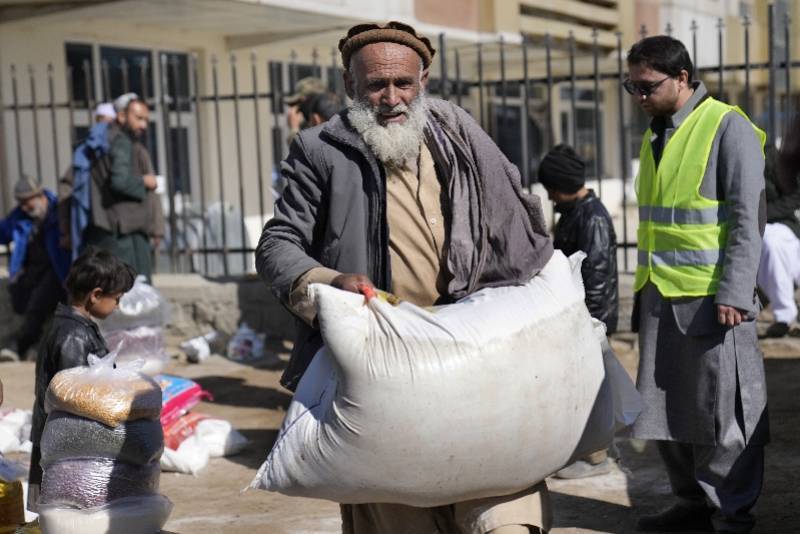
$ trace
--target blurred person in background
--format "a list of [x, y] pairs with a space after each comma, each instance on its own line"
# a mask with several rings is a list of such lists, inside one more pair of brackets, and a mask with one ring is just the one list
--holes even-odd
[[766, 154], [765, 179], [767, 210], [767, 223], [764, 233], [758, 276], [758, 285], [768, 299], [774, 315], [774, 321], [765, 332], [765, 337], [784, 337], [798, 318], [798, 310], [795, 295], [796, 286], [800, 285], [800, 182], [800, 114], [793, 119], [779, 150], [772, 147], [768, 148]]
[[29, 176], [24, 175], [14, 187], [14, 196], [18, 206], [5, 218], [0, 221], [0, 244], [7, 245], [14, 243], [9, 264], [9, 291], [14, 312], [23, 316], [23, 321], [13, 340], [0, 350], [0, 360], [10, 360], [27, 359], [27, 354], [39, 340], [44, 325], [51, 317], [57, 305], [65, 296], [63, 285], [71, 261], [69, 251], [61, 247], [57, 210], [57, 199], [54, 193], [42, 187], [41, 183]]
[[113, 104], [108, 102], [104, 102], [97, 105], [95, 109], [94, 116], [95, 123], [109, 123], [113, 122], [116, 118], [117, 114]]
[[307, 100], [301, 108], [303, 114], [307, 123], [312, 127], [326, 122], [343, 109], [341, 101], [337, 95], [333, 93], [323, 93], [314, 96]]

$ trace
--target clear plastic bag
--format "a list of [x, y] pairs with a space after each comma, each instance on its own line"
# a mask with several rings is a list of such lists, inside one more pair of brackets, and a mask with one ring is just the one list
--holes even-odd
[[138, 372], [140, 364], [132, 362], [115, 366], [116, 353], [112, 352], [103, 358], [88, 355], [89, 366], [72, 368], [61, 371], [52, 379], [45, 396], [45, 408], [48, 413], [58, 410], [95, 420], [112, 427], [117, 427], [122, 422], [140, 419], [158, 419], [161, 411], [161, 389], [153, 379]]
[[158, 420], [141, 419], [122, 423], [116, 427], [110, 427], [93, 420], [59, 411], [50, 413], [41, 438], [41, 464], [45, 467], [57, 461], [70, 458], [88, 457], [107, 458], [137, 465], [146, 465], [159, 460], [164, 444], [162, 428]]
[[143, 326], [160, 327], [166, 326], [169, 322], [170, 316], [170, 308], [169, 304], [159, 291], [146, 282], [144, 277], [138, 276], [133, 287], [121, 298], [118, 309], [103, 321], [100, 328], [105, 333], [117, 330], [129, 330]]
[[121, 498], [154, 495], [158, 491], [161, 468], [157, 462], [143, 466], [120, 462], [105, 458], [79, 458], [58, 461], [49, 465], [44, 469], [39, 503], [80, 508], [88, 508], [104, 505]]
[[264, 346], [265, 336], [256, 332], [245, 323], [242, 323], [236, 332], [229, 341], [227, 348], [227, 355], [229, 359], [236, 361], [249, 361], [263, 358], [265, 354]]
[[118, 352], [116, 362], [121, 364], [138, 360], [142, 361], [141, 372], [149, 376], [153, 376], [163, 372], [165, 364], [170, 360], [166, 350], [166, 343], [162, 327], [142, 326], [131, 330], [115, 330], [104, 335], [107, 344], [110, 349]]
[[39, 511], [39, 521], [43, 533], [50, 534], [124, 533], [129, 534], [152, 534], [159, 532], [168, 519], [173, 507], [169, 499], [161, 495], [118, 499], [106, 505], [85, 509], [68, 508], [49, 505], [41, 505]]

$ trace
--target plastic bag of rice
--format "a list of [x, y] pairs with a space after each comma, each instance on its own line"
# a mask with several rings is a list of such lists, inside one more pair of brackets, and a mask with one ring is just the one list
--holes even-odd
[[49, 385], [45, 398], [45, 409], [48, 413], [58, 410], [95, 420], [112, 427], [117, 427], [121, 422], [143, 419], [159, 419], [162, 403], [162, 391], [158, 384], [151, 378], [138, 372], [139, 367], [138, 362], [115, 364], [116, 351], [102, 358], [92, 355], [88, 357], [89, 365], [67, 369], [56, 374]]

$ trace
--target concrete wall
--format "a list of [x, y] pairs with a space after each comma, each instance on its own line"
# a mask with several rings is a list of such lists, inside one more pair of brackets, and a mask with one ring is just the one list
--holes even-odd
[[[171, 304], [172, 318], [166, 330], [167, 337], [179, 341], [215, 330], [227, 337], [233, 334], [241, 323], [245, 322], [257, 331], [278, 339], [292, 340], [294, 335], [294, 319], [272, 295], [262, 281], [255, 277], [243, 277], [211, 280], [195, 275], [155, 275], [153, 281], [155, 286]], [[0, 275], [0, 344], [15, 332], [21, 323], [21, 318], [13, 313], [7, 289], [8, 281], [7, 274], [3, 271]]]

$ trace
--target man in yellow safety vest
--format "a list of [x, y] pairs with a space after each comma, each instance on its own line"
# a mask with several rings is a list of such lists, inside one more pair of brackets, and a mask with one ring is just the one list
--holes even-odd
[[639, 331], [640, 365], [636, 384], [647, 405], [632, 430], [636, 438], [656, 441], [677, 501], [669, 510], [639, 519], [639, 531], [679, 531], [750, 532], [755, 522], [750, 512], [760, 493], [763, 479], [763, 448], [769, 438], [764, 371], [754, 320], [759, 308], [755, 287], [764, 223], [764, 135], [741, 110], [711, 97], [702, 82], [692, 80], [693, 65], [684, 44], [668, 36], [652, 36], [635, 43], [628, 54], [629, 77], [623, 85], [653, 121], [643, 138], [636, 189], [639, 204], [638, 259], [635, 282], [634, 329]]

